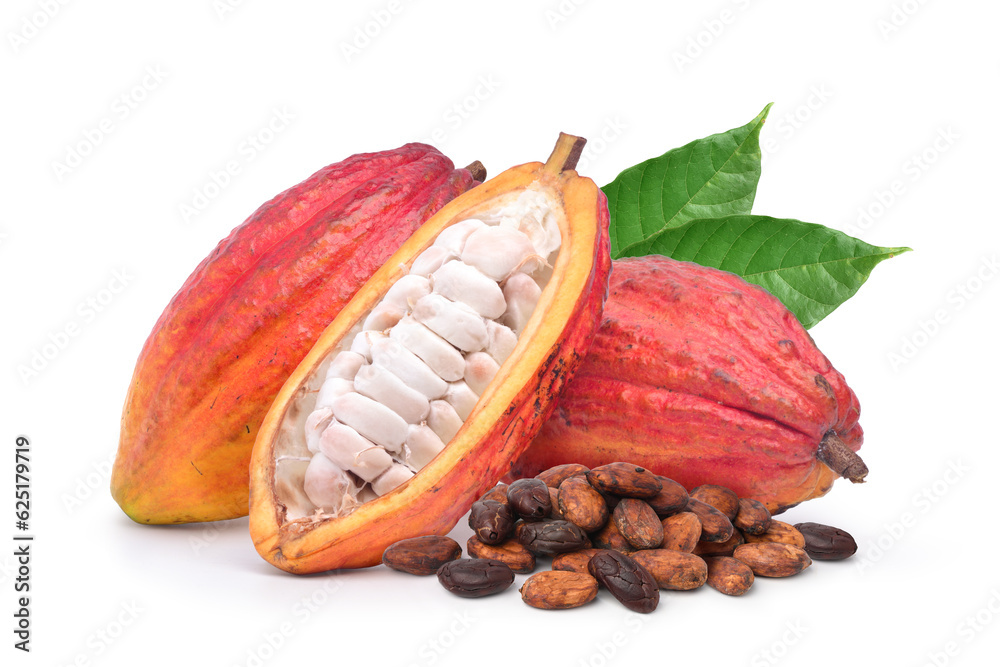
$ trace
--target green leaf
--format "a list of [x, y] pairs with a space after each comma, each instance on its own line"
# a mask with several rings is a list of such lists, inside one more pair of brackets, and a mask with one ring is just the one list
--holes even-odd
[[664, 229], [680, 227], [694, 219], [717, 217], [731, 214], [750, 213], [760, 175], [761, 161], [759, 132], [772, 105], [768, 104], [756, 118], [745, 126], [697, 140], [625, 170], [602, 189], [607, 196], [611, 218], [611, 257], [648, 254], [640, 247], [649, 237]]
[[733, 215], [720, 218], [697, 220], [682, 228], [664, 230], [648, 242], [650, 254], [659, 254], [732, 272], [767, 289], [784, 303], [807, 329], [812, 327], [858, 291], [878, 263], [910, 249], [877, 247], [822, 225], [755, 215]]

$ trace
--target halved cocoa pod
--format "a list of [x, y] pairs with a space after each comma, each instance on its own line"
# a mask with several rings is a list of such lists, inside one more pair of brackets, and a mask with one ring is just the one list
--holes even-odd
[[623, 498], [614, 510], [612, 518], [622, 536], [634, 549], [651, 549], [661, 546], [663, 539], [663, 529], [661, 521], [651, 507], [644, 500], [632, 498]]
[[[251, 467], [251, 536], [260, 555], [280, 569], [303, 573], [375, 565], [387, 545], [413, 535], [447, 533], [482, 493], [492, 486], [527, 445], [575, 369], [597, 326], [609, 269], [606, 199], [597, 186], [571, 169], [582, 141], [563, 134], [548, 161], [515, 167], [449, 203], [414, 234], [341, 311], [281, 389], [261, 427]], [[308, 471], [317, 463], [319, 478], [308, 493]], [[515, 274], [530, 276], [536, 287], [516, 279], [517, 289], [508, 289]], [[505, 324], [493, 318], [507, 300], [517, 309], [500, 315]], [[320, 453], [310, 451], [308, 437], [318, 432]], [[319, 402], [328, 401], [333, 415], [325, 418]], [[393, 389], [383, 398], [373, 398], [378, 387]]]
[[661, 518], [683, 511], [688, 504], [689, 494], [681, 484], [664, 476], [656, 476], [661, 483], [661, 491], [655, 496], [646, 499], [646, 501]]
[[796, 524], [794, 527], [803, 535], [805, 542], [804, 548], [811, 558], [818, 560], [840, 560], [852, 556], [857, 550], [857, 543], [849, 533], [841, 529], [819, 523], [808, 522]]
[[383, 564], [392, 569], [416, 575], [434, 575], [443, 563], [461, 558], [461, 547], [457, 542], [446, 536], [432, 535], [405, 539], [395, 543], [385, 550], [382, 559]]
[[543, 609], [565, 609], [579, 607], [595, 599], [598, 591], [598, 582], [591, 574], [568, 571], [544, 571], [531, 576], [525, 581], [520, 590], [524, 602], [533, 607]]
[[724, 556], [717, 557], [704, 557], [708, 570], [707, 582], [709, 586], [727, 595], [740, 596], [746, 593], [754, 583], [754, 574], [750, 567], [735, 558]]
[[708, 574], [707, 566], [704, 560], [696, 555], [688, 553], [663, 549], [651, 549], [634, 552], [631, 556], [634, 560], [645, 568], [654, 578], [661, 589], [670, 590], [693, 590], [703, 585], [706, 581]]
[[661, 522], [664, 536], [661, 548], [685, 552], [693, 552], [700, 540], [703, 531], [701, 521], [694, 512], [682, 512], [664, 518]]
[[620, 531], [615, 521], [610, 520], [599, 530], [589, 534], [594, 546], [598, 548], [612, 550], [628, 554], [636, 550], [625, 538]]
[[535, 478], [544, 481], [550, 488], [558, 488], [564, 480], [570, 477], [580, 475], [586, 475], [590, 469], [583, 465], [571, 463], [555, 466], [536, 475]]
[[702, 533], [700, 539], [704, 541], [717, 542], [725, 542], [731, 538], [734, 530], [733, 525], [725, 515], [713, 507], [697, 499], [691, 498], [688, 505], [687, 510], [697, 515], [702, 525]]
[[739, 511], [736, 517], [733, 521], [734, 527], [738, 529], [747, 535], [758, 535], [766, 532], [770, 525], [771, 521], [771, 515], [764, 504], [757, 500], [744, 498], [739, 499]]
[[730, 539], [724, 542], [719, 542], [699, 541], [692, 552], [695, 554], [703, 557], [712, 556], [731, 556], [737, 546], [745, 543], [746, 541], [742, 533], [735, 529]]
[[656, 496], [662, 490], [662, 485], [656, 475], [641, 467], [625, 462], [616, 462], [595, 467], [587, 473], [587, 479], [594, 488], [604, 493], [608, 493], [623, 497], [640, 498], [648, 498]]
[[690, 492], [690, 497], [694, 498], [714, 507], [724, 514], [731, 522], [735, 519], [739, 510], [739, 497], [731, 490], [723, 486], [712, 484], [704, 484], [697, 487]]
[[767, 577], [785, 577], [795, 575], [811, 565], [811, 560], [807, 553], [802, 548], [783, 543], [769, 542], [743, 544], [737, 547], [734, 552], [733, 557], [749, 566], [755, 575]]
[[557, 555], [552, 558], [552, 570], [564, 570], [582, 573], [589, 573], [588, 566], [591, 557], [602, 550], [599, 548], [587, 548], [576, 551]]
[[805, 548], [806, 544], [805, 538], [800, 531], [790, 524], [772, 519], [769, 526], [768, 530], [758, 535], [748, 534], [744, 536], [747, 543], [768, 542], [773, 542], [787, 544], [801, 548]]
[[513, 571], [520, 574], [529, 573], [535, 569], [536, 563], [535, 556], [514, 538], [509, 539], [502, 543], [494, 545], [484, 543], [475, 536], [471, 536], [467, 542], [467, 552], [471, 558], [489, 559], [504, 563]]
[[122, 412], [120, 441], [111, 477], [111, 495], [131, 519], [142, 524], [170, 524], [228, 519], [247, 515], [249, 503], [248, 469], [255, 439], [276, 394], [333, 318], [418, 227], [452, 198], [472, 188], [485, 175], [481, 168], [455, 169], [452, 161], [429, 145], [409, 144], [394, 150], [356, 155], [326, 167], [267, 202], [225, 238], [192, 273], [161, 314], [139, 355]]
[[828, 492], [838, 475], [859, 483], [868, 471], [856, 452], [862, 444], [858, 399], [794, 316], [775, 296], [729, 272], [652, 255], [615, 260], [603, 324], [583, 366], [559, 401], [559, 408], [511, 471], [516, 476], [528, 476], [555, 465], [571, 462], [593, 467], [619, 457], [692, 488], [705, 483], [724, 485], [743, 497], [757, 498], [773, 513]]
[[604, 499], [589, 483], [584, 475], [568, 477], [559, 487], [557, 495], [561, 517], [579, 526], [588, 533], [601, 529], [607, 522], [610, 514]]

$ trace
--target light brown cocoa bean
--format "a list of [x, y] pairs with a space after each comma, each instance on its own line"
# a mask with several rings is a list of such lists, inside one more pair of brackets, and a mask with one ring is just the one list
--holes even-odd
[[650, 572], [661, 589], [670, 590], [690, 590], [698, 588], [706, 582], [708, 574], [707, 565], [703, 559], [693, 554], [665, 549], [651, 549], [634, 552], [631, 557]]
[[702, 528], [701, 541], [724, 542], [731, 538], [734, 530], [732, 523], [724, 514], [714, 507], [695, 498], [691, 498], [686, 510], [695, 513], [701, 522]]
[[382, 561], [386, 566], [399, 571], [417, 575], [428, 575], [435, 574], [444, 563], [461, 558], [461, 547], [456, 541], [446, 536], [434, 535], [427, 535], [398, 541], [386, 549], [383, 555]]
[[718, 557], [705, 557], [708, 571], [707, 584], [711, 587], [727, 595], [738, 596], [745, 594], [753, 584], [754, 574], [750, 567], [744, 563], [731, 557], [722, 556]]
[[795, 575], [809, 566], [812, 561], [804, 549], [787, 544], [774, 542], [759, 542], [740, 545], [735, 549], [733, 557], [749, 566], [756, 576], [773, 577], [785, 577]]
[[697, 515], [692, 512], [681, 512], [662, 519], [661, 523], [664, 535], [662, 548], [685, 552], [693, 552], [700, 539], [702, 532], [702, 525]]
[[661, 521], [652, 508], [644, 500], [633, 498], [623, 498], [613, 512], [613, 520], [625, 540], [636, 549], [651, 549], [659, 547], [663, 540], [663, 530]]
[[740, 531], [734, 530], [732, 537], [728, 540], [724, 542], [719, 542], [699, 541], [692, 553], [703, 557], [710, 556], [731, 556], [737, 546], [745, 543], [745, 539], [743, 535]]
[[560, 554], [553, 557], [552, 562], [552, 570], [564, 570], [583, 573], [589, 573], [588, 566], [590, 558], [602, 549], [588, 548], [568, 553]]
[[467, 541], [467, 552], [471, 558], [490, 559], [505, 563], [513, 572], [522, 574], [533, 572], [536, 565], [536, 560], [534, 555], [514, 538], [509, 539], [497, 545], [491, 545], [483, 542], [474, 535]]
[[551, 488], [558, 488], [567, 478], [578, 475], [586, 475], [590, 469], [581, 464], [570, 463], [555, 466], [544, 471], [534, 477], [542, 481]]
[[589, 534], [594, 547], [601, 549], [608, 549], [617, 551], [621, 553], [629, 554], [635, 551], [635, 548], [624, 538], [614, 520], [609, 520], [604, 527], [597, 531]]
[[805, 549], [805, 539], [801, 532], [790, 524], [772, 519], [769, 528], [764, 533], [757, 535], [746, 535], [746, 543], [760, 543], [769, 542], [787, 544]]
[[758, 535], [764, 533], [769, 528], [771, 521], [771, 515], [764, 504], [759, 501], [753, 499], [741, 498], [739, 501], [739, 511], [733, 522], [734, 527], [740, 530], [746, 535]]
[[555, 520], [565, 520], [559, 505], [559, 494], [558, 489], [552, 487], [548, 487], [550, 498], [550, 502], [551, 506], [549, 514], [549, 518]]
[[589, 574], [563, 570], [557, 571], [545, 571], [534, 574], [525, 581], [520, 590], [523, 601], [533, 607], [541, 609], [565, 609], [579, 607], [595, 599], [598, 591], [598, 580]]
[[655, 496], [645, 500], [661, 518], [683, 511], [686, 507], [690, 496], [682, 484], [663, 476], [656, 476], [661, 483], [661, 491]]
[[657, 476], [644, 468], [623, 462], [616, 462], [597, 467], [587, 473], [587, 479], [594, 488], [600, 491], [617, 495], [622, 497], [641, 498], [648, 498], [656, 496], [662, 489], [662, 485]]
[[609, 518], [609, 510], [603, 497], [590, 485], [585, 476], [574, 476], [565, 479], [558, 489], [558, 507], [563, 519], [570, 521], [588, 532], [596, 531], [603, 527]]
[[738, 513], [739, 509], [739, 498], [736, 493], [726, 487], [718, 485], [706, 484], [695, 488], [690, 493], [690, 497], [701, 501], [715, 508], [724, 514], [730, 521], [734, 520]]

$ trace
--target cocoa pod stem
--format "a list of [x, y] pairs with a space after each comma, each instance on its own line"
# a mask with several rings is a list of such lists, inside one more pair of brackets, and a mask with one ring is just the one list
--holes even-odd
[[561, 132], [557, 142], [544, 167], [546, 171], [556, 174], [569, 170], [575, 169], [587, 140], [583, 138]]
[[829, 431], [821, 442], [817, 452], [817, 458], [842, 477], [849, 479], [853, 483], [863, 483], [868, 471], [867, 466], [858, 454], [851, 450], [839, 437], [834, 431]]
[[470, 172], [474, 180], [482, 182], [486, 180], [487, 174], [486, 167], [479, 161], [477, 160], [465, 167], [465, 170]]

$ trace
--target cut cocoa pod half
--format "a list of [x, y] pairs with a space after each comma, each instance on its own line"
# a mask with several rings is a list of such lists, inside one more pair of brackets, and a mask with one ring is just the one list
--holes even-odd
[[260, 429], [251, 464], [251, 536], [260, 555], [278, 568], [297, 574], [376, 565], [387, 545], [411, 536], [447, 533], [477, 499], [503, 476], [549, 415], [555, 399], [583, 357], [599, 322], [610, 268], [607, 200], [596, 185], [573, 170], [583, 140], [562, 134], [548, 162], [516, 166], [449, 203], [416, 232], [363, 287], [331, 323], [279, 392]]

